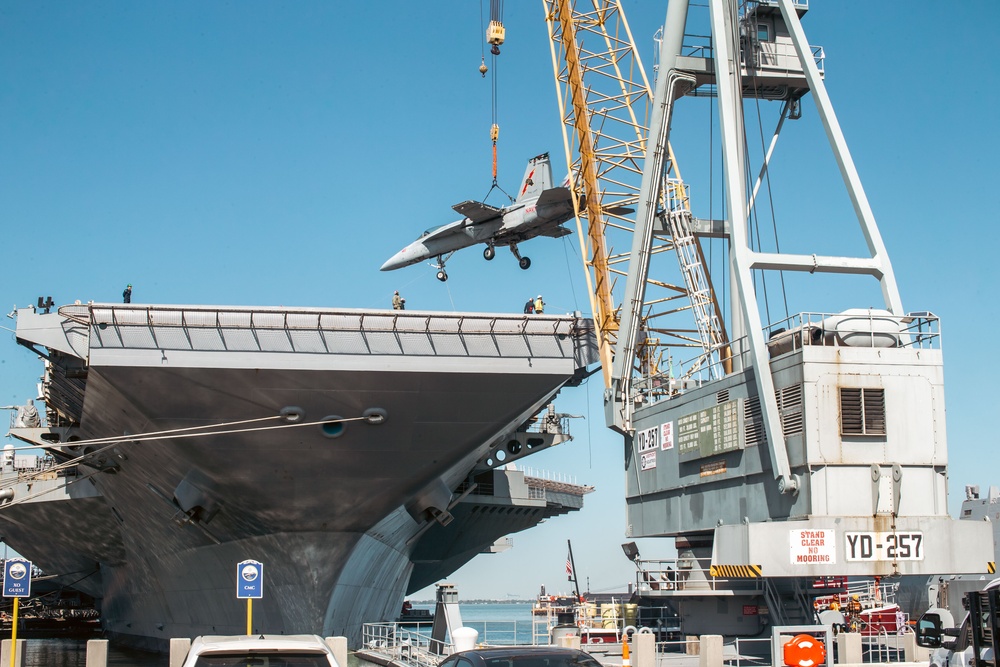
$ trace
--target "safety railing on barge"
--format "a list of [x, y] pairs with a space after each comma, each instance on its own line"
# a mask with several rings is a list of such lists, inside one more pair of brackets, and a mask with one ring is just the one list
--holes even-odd
[[[431, 624], [368, 623], [363, 625], [363, 645], [362, 650], [413, 667], [433, 667], [454, 650], [453, 644], [432, 639]], [[513, 620], [509, 621], [469, 621], [463, 625], [477, 630], [479, 643], [493, 646], [524, 645], [535, 643], [531, 623], [524, 621]], [[544, 644], [548, 641], [547, 635]]]
[[691, 593], [738, 589], [742, 592], [751, 593], [763, 593], [763, 578], [733, 578], [713, 576], [711, 569], [698, 567], [688, 558], [664, 560], [638, 560], [635, 585], [637, 591], [648, 596], [656, 593], [674, 593], [678, 592]]
[[430, 636], [430, 626], [417, 625], [415, 630], [412, 626], [395, 623], [365, 623], [362, 629], [362, 652], [375, 654], [385, 659], [413, 667], [435, 667], [443, 657], [453, 652], [453, 645], [439, 642]]
[[[373, 653], [386, 660], [413, 667], [434, 667], [455, 650], [451, 643], [441, 643], [432, 650], [433, 640], [429, 634], [430, 626], [420, 626], [421, 630], [413, 630], [396, 623], [364, 624], [362, 653]], [[774, 664], [770, 638], [734, 638], [724, 643], [721, 657], [723, 665], [731, 667], [761, 667]], [[863, 639], [863, 663], [886, 664], [909, 661], [904, 636], [883, 633], [876, 637]], [[700, 654], [701, 637], [689, 636], [676, 641], [656, 641], [655, 646], [658, 664], [688, 664]], [[499, 637], [490, 630], [494, 624], [517, 624], [517, 621], [468, 623], [470, 627], [482, 628], [479, 644], [490, 646], [517, 644], [526, 645], [526, 641], [503, 641], [504, 630]], [[611, 656], [620, 655], [621, 643], [581, 647], [587, 650]], [[830, 645], [831, 656], [836, 649]], [[530, 642], [539, 645], [545, 642]]]
[[[885, 311], [872, 309], [854, 309], [838, 313], [803, 312], [765, 326], [764, 333], [767, 343], [768, 354], [771, 359], [811, 347], [931, 350], [942, 349], [940, 319], [931, 312], [915, 312], [904, 315], [893, 315]], [[725, 367], [730, 364], [744, 368], [751, 365], [748, 337], [742, 337], [730, 342], [728, 346], [729, 357], [708, 359], [703, 351], [690, 359], [662, 361], [644, 370], [644, 376], [636, 381], [634, 387], [646, 400], [653, 402], [668, 399], [698, 388], [715, 377], [726, 375]], [[681, 376], [675, 376], [675, 369], [678, 373], [683, 369], [695, 369]]]

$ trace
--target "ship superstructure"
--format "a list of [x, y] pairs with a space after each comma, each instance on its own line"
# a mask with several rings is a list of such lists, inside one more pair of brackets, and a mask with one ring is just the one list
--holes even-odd
[[[17, 314], [17, 340], [44, 357], [45, 426], [12, 429], [12, 434], [80, 467], [100, 497], [103, 507], [65, 514], [59, 522], [85, 534], [100, 533], [107, 547], [81, 555], [98, 571], [103, 623], [113, 637], [156, 649], [172, 637], [243, 632], [246, 612], [234, 599], [234, 564], [249, 558], [266, 563], [266, 597], [254, 606], [254, 624], [270, 632], [313, 632], [357, 638], [362, 622], [396, 615], [416, 568], [424, 579], [448, 574], [507, 533], [580, 506], [582, 493], [546, 495], [545, 487], [504, 466], [567, 438], [564, 416], [545, 409], [559, 389], [584, 377], [596, 355], [589, 321], [577, 317], [381, 311], [86, 304], [59, 308], [55, 313], [23, 309]], [[44, 569], [50, 566], [43, 533], [9, 543]], [[517, 507], [493, 520], [474, 509], [485, 502]], [[452, 532], [472, 516], [486, 516], [478, 533]], [[440, 548], [446, 538], [458, 547]]]

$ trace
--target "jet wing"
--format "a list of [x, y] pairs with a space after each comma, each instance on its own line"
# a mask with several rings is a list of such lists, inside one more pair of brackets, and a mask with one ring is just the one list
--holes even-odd
[[546, 236], [554, 238], [559, 238], [571, 234], [572, 231], [558, 224], [557, 226], [551, 227], [539, 232], [538, 235], [542, 236]]
[[499, 217], [502, 213], [501, 209], [473, 200], [469, 200], [455, 205], [452, 207], [455, 211], [469, 219], [475, 224], [494, 218]]
[[572, 201], [572, 196], [570, 190], [564, 187], [558, 187], [545, 190], [539, 196], [534, 205], [539, 207], [547, 205]]

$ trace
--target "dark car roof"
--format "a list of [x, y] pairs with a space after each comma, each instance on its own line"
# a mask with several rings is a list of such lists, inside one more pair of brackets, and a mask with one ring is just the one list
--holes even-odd
[[550, 646], [509, 646], [505, 647], [489, 647], [453, 653], [441, 665], [454, 666], [458, 660], [467, 661], [476, 667], [579, 667], [583, 666], [600, 667], [591, 655], [581, 650]]
[[505, 657], [523, 655], [534, 655], [538, 654], [551, 655], [579, 655], [577, 654], [590, 655], [583, 651], [569, 648], [548, 646], [502, 646], [498, 647], [486, 647], [455, 653], [448, 657], [468, 655], [480, 655], [484, 657]]

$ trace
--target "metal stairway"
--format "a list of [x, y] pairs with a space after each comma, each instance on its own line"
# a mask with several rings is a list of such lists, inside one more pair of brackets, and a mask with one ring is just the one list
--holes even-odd
[[707, 363], [713, 380], [723, 375], [716, 356], [720, 347], [725, 344], [721, 326], [716, 313], [712, 290], [709, 283], [696, 238], [691, 230], [692, 215], [689, 208], [687, 188], [679, 179], [664, 179], [662, 191], [666, 205], [664, 218], [670, 232], [685, 282], [704, 353], [689, 370], [688, 374], [694, 373]]
[[796, 578], [780, 579], [772, 579], [764, 578], [764, 593], [772, 626], [799, 625], [807, 625], [815, 623], [815, 614], [810, 599], [803, 590], [800, 580]]

